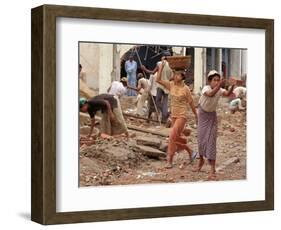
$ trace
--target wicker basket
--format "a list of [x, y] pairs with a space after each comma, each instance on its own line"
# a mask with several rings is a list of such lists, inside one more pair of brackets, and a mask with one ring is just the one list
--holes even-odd
[[188, 56], [169, 56], [168, 55], [167, 60], [169, 64], [170, 68], [174, 69], [178, 69], [178, 70], [182, 69], [183, 70], [188, 68], [189, 66], [190, 68], [191, 62], [191, 57], [190, 55]]

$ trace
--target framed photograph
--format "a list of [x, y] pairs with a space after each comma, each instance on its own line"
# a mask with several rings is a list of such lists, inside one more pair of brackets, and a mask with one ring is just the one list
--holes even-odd
[[32, 9], [32, 187], [31, 220], [43, 224], [55, 224], [195, 215], [268, 210], [274, 210], [274, 21], [270, 19], [248, 18], [109, 9], [51, 5], [44, 5]]

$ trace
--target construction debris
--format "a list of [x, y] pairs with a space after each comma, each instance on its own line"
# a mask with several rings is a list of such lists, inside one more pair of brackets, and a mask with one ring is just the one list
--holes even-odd
[[168, 141], [166, 140], [167, 141], [163, 140], [162, 140], [160, 145], [159, 148], [161, 151], [166, 152], [167, 152], [168, 146]]
[[225, 168], [231, 164], [240, 162], [239, 158], [237, 157], [233, 157], [229, 159], [225, 162], [223, 162], [219, 167], [218, 166], [216, 170], [219, 172], [219, 171], [223, 171]]
[[128, 170], [133, 169], [139, 165], [140, 163], [145, 161], [146, 157], [138, 152], [135, 151], [135, 144], [132, 142], [127, 142], [123, 140], [105, 139], [97, 139], [95, 145], [88, 146], [80, 150], [80, 184], [85, 186], [92, 185], [104, 185], [111, 184], [111, 181], [113, 181], [120, 176], [121, 173], [126, 173]]
[[150, 129], [146, 129], [138, 127], [133, 125], [127, 124], [128, 129], [134, 130], [146, 133], [150, 133], [151, 134], [160, 136], [164, 137], [168, 137], [169, 135], [169, 131], [167, 130], [158, 131]]
[[[125, 137], [113, 137], [99, 133], [99, 124], [100, 118], [96, 117], [96, 124], [93, 134], [90, 138], [87, 137], [91, 122], [90, 117], [86, 114], [80, 112], [80, 186], [133, 184], [154, 183], [172, 183], [194, 181], [205, 181], [207, 176], [206, 173], [193, 173], [191, 168], [199, 162], [196, 158], [193, 165], [189, 164], [190, 160], [186, 151], [176, 153], [174, 160], [174, 167], [171, 169], [165, 169], [166, 157], [170, 128], [167, 128], [163, 125], [159, 126], [153, 122], [147, 123], [144, 119], [130, 115], [124, 116], [129, 130], [129, 140]], [[246, 179], [246, 113], [236, 113], [233, 115], [229, 113], [227, 102], [222, 101], [217, 111], [219, 124], [218, 127], [217, 152], [217, 176], [218, 180]], [[191, 134], [187, 138], [188, 144], [193, 150], [197, 151], [197, 130], [193, 115], [190, 110], [188, 124], [191, 130]], [[133, 107], [134, 97], [125, 97], [121, 99], [123, 111]], [[208, 172], [210, 169], [207, 163], [202, 170]], [[194, 100], [198, 102], [198, 97], [194, 96]]]
[[161, 143], [161, 139], [154, 137], [142, 136], [140, 136], [136, 138], [136, 143], [139, 145], [144, 145], [158, 148], [159, 150]]
[[124, 116], [128, 117], [132, 117], [132, 118], [144, 120], [158, 123], [160, 122], [158, 120], [148, 119], [148, 118], [135, 115], [127, 113], [123, 113]]
[[166, 157], [166, 153], [163, 152], [154, 148], [147, 146], [139, 145], [134, 146], [145, 156], [153, 158], [157, 158]]

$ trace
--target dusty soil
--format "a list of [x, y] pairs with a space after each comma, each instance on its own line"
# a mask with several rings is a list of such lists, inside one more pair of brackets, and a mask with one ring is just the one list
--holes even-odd
[[[131, 138], [127, 139], [123, 137], [109, 139], [105, 138], [95, 137], [89, 142], [83, 142], [85, 133], [81, 133], [80, 143], [80, 186], [133, 184], [156, 183], [166, 183], [187, 182], [206, 181], [210, 167], [206, 161], [201, 173], [191, 172], [198, 162], [198, 158], [192, 163], [190, 163], [188, 155], [185, 151], [177, 153], [174, 159], [174, 167], [171, 169], [165, 169], [165, 157], [152, 158], [144, 155], [136, 146], [136, 139], [143, 136], [160, 139], [162, 144], [167, 145], [167, 137], [161, 136], [130, 130]], [[217, 180], [237, 180], [246, 179], [246, 112], [238, 112], [234, 114], [229, 114], [227, 100], [222, 99], [217, 110], [219, 123], [217, 145], [217, 169], [222, 169], [217, 172]], [[159, 123], [153, 122], [147, 123], [146, 121], [130, 117], [125, 117], [127, 123], [147, 130], [158, 131], [168, 135], [169, 129]], [[188, 138], [189, 146], [197, 152], [197, 132], [192, 113], [190, 111], [190, 119], [188, 123], [192, 131]], [[130, 113], [134, 112], [133, 98], [125, 98], [121, 101], [123, 111]], [[232, 163], [228, 163], [231, 159], [235, 159]], [[224, 165], [227, 161], [228, 165]]]

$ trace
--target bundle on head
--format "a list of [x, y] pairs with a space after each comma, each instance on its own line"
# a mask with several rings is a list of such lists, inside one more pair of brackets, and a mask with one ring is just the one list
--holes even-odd
[[189, 68], [191, 64], [191, 57], [190, 55], [188, 56], [170, 56], [166, 57], [167, 60], [171, 69], [178, 70], [185, 70]]

